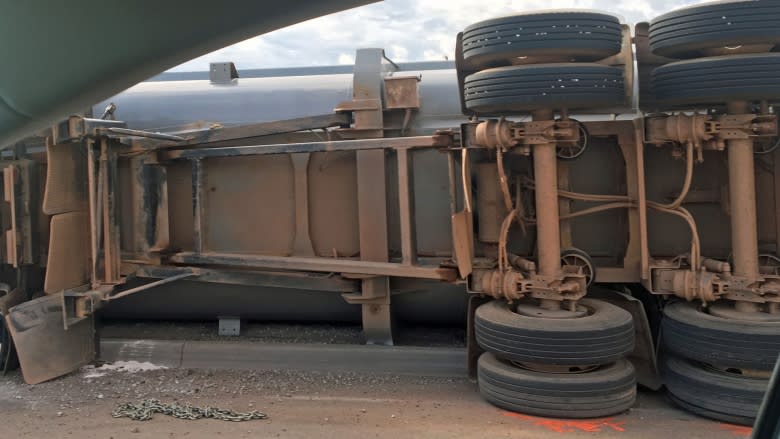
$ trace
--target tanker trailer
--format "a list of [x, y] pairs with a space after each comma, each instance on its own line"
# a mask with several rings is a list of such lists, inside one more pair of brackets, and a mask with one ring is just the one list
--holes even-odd
[[[743, 107], [683, 93], [700, 88], [671, 75], [685, 85], [664, 93], [664, 72], [690, 61], [673, 62], [652, 47], [653, 25], [638, 25], [635, 38], [640, 79], [649, 67], [655, 72], [648, 93], [640, 82], [642, 114], [634, 110], [634, 63], [630, 30], [614, 16], [592, 12], [563, 11], [521, 14], [473, 24], [458, 35], [455, 69], [409, 70], [386, 59], [380, 49], [358, 50], [353, 74], [244, 78], [228, 64], [212, 65], [209, 80], [145, 82], [113, 99], [101, 118], [74, 117], [52, 129], [44, 156], [33, 153], [5, 162], [3, 181], [8, 214], [5, 263], [27, 270], [9, 270], [5, 315], [27, 382], [39, 382], [65, 373], [94, 358], [93, 317], [96, 310], [116, 316], [214, 317], [225, 310], [260, 319], [362, 320], [367, 343], [392, 344], [393, 319], [466, 321], [468, 362], [485, 399], [501, 407], [542, 416], [592, 417], [618, 413], [634, 404], [636, 383], [659, 389], [651, 316], [663, 307], [664, 378], [673, 398], [696, 413], [748, 423], [766, 384], [762, 369], [778, 351], [776, 314], [777, 254], [775, 160], [777, 130], [770, 76], [760, 80], [761, 95], [738, 87], [718, 96], [745, 102]], [[723, 398], [724, 382], [742, 386], [737, 398]], [[702, 315], [718, 323], [679, 329]], [[694, 344], [717, 358], [691, 358]], [[45, 190], [36, 189], [36, 170], [45, 170]], [[751, 152], [747, 158], [731, 154], [732, 142]], [[757, 271], [746, 274], [745, 261], [754, 252]], [[710, 47], [737, 46], [730, 41], [709, 40]], [[779, 19], [777, 11], [760, 11], [766, 20]], [[695, 317], [675, 318], [679, 308]], [[708, 373], [717, 379], [692, 381]], [[680, 374], [680, 363], [694, 372]], [[706, 114], [691, 113], [706, 104]], [[731, 175], [734, 160], [742, 170]], [[737, 76], [737, 85], [753, 80]], [[41, 297], [25, 300], [35, 290]]]

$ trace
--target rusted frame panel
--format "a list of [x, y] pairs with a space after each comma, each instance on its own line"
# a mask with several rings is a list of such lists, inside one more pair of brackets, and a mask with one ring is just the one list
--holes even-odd
[[457, 277], [455, 268], [445, 268], [434, 265], [425, 265], [409, 266], [392, 262], [381, 262], [347, 259], [338, 259], [314, 257], [293, 257], [262, 255], [252, 255], [208, 252], [204, 254], [198, 254], [191, 252], [180, 252], [170, 256], [169, 260], [173, 263], [200, 266], [206, 265], [277, 270], [294, 270], [385, 276], [404, 277], [440, 280], [450, 282], [455, 281]]
[[17, 224], [18, 217], [17, 192], [15, 183], [16, 169], [14, 166], [8, 166], [2, 169], [3, 173], [4, 204], [8, 207], [8, 215], [10, 220], [10, 224], [4, 224], [4, 228], [10, 226], [4, 233], [5, 243], [5, 255], [4, 262], [8, 263], [15, 267], [19, 267], [19, 248], [18, 243], [20, 236]]
[[[380, 150], [357, 151], [357, 176], [360, 254], [363, 263], [369, 261], [386, 262], [389, 257], [389, 251], [387, 225], [387, 195], [385, 175], [385, 150]], [[361, 293], [361, 301], [371, 301], [362, 305], [363, 329], [368, 344], [377, 344], [392, 345], [392, 315], [390, 307], [390, 296], [389, 279], [385, 273], [382, 277], [375, 277], [362, 280]]]
[[774, 202], [775, 200], [774, 206], [775, 236], [776, 244], [775, 253], [780, 256], [780, 147], [773, 154], [773, 162]]
[[309, 232], [309, 203], [308, 180], [308, 167], [311, 154], [305, 153], [299, 154], [291, 154], [290, 157], [293, 165], [294, 175], [295, 217], [295, 233], [293, 247], [295, 255], [311, 256], [315, 255]]
[[628, 208], [628, 240], [622, 268], [608, 267], [598, 267], [598, 282], [635, 282], [643, 278], [647, 264], [646, 211], [645, 184], [643, 164], [642, 137], [638, 135], [634, 121], [625, 121], [591, 122], [585, 123], [589, 133], [594, 136], [616, 136], [620, 150], [625, 162], [627, 194], [629, 199], [636, 200], [637, 206]]
[[[564, 160], [558, 160], [557, 165], [557, 177], [559, 189], [571, 190], [569, 175], [569, 163]], [[572, 236], [572, 225], [570, 221], [560, 221], [560, 239], [562, 251], [574, 247]], [[563, 197], [559, 197], [558, 202], [560, 215], [563, 216], [570, 214], [571, 210], [572, 201]]]
[[131, 159], [131, 169], [133, 181], [132, 193], [135, 218], [135, 252], [144, 259], [156, 260], [160, 259], [152, 253], [166, 249], [170, 242], [168, 219], [168, 171], [166, 167], [148, 159], [148, 156]]
[[388, 260], [389, 254], [387, 231], [387, 216], [385, 166], [385, 152], [381, 150], [373, 150], [369, 151], [358, 151], [357, 156], [357, 178], [360, 256], [362, 260], [383, 262]]
[[144, 201], [147, 182], [143, 170], [145, 158], [144, 156], [130, 158], [130, 175], [131, 173], [129, 193], [132, 199], [133, 211], [133, 228], [132, 247], [126, 250], [131, 250], [135, 258], [147, 258], [149, 251], [149, 245], [147, 237], [149, 233], [148, 226], [149, 224], [148, 219], [152, 213], [146, 207]]
[[40, 257], [37, 253], [38, 249], [38, 237], [34, 227], [37, 218], [35, 209], [36, 203], [35, 162], [24, 159], [6, 163], [8, 164], [2, 168], [4, 181], [4, 199], [8, 208], [9, 218], [4, 218], [3, 225], [6, 229], [4, 239], [6, 255], [4, 262], [18, 268], [24, 265], [37, 263]]
[[637, 194], [638, 219], [640, 247], [640, 277], [643, 282], [650, 280], [648, 232], [647, 225], [647, 208], [645, 167], [644, 156], [644, 123], [643, 119], [633, 119], [635, 137], [634, 142], [636, 153], [636, 172]]
[[[360, 259], [365, 261], [387, 262], [389, 255], [387, 220], [387, 199], [385, 150], [357, 150], [356, 157]], [[389, 139], [384, 139], [382, 103], [382, 62], [384, 55], [382, 50], [374, 49], [357, 50], [353, 81], [353, 100], [348, 106], [356, 109], [352, 113], [355, 125], [345, 134], [365, 138], [375, 138], [370, 140], [358, 140], [358, 142], [378, 142], [382, 144]], [[393, 345], [393, 318], [390, 303], [391, 297], [388, 276], [362, 279], [360, 296], [364, 337], [367, 343]], [[370, 103], [366, 108], [358, 110], [359, 103]]]
[[154, 147], [176, 147], [188, 145], [197, 146], [208, 146], [213, 143], [237, 140], [302, 131], [349, 125], [349, 114], [332, 113], [330, 114], [299, 118], [210, 129], [194, 130], [187, 132], [176, 132], [178, 136], [183, 137], [187, 140], [177, 142], [171, 141], [163, 141], [145, 138], [133, 138], [131, 142], [134, 146], [147, 148]]
[[101, 176], [104, 184], [102, 212], [103, 218], [103, 239], [104, 251], [103, 256], [105, 279], [105, 283], [118, 283], [120, 279], [120, 266], [121, 262], [120, 243], [120, 227], [117, 212], [119, 203], [118, 196], [118, 158], [117, 151], [112, 146], [107, 139], [102, 139], [100, 160]]
[[183, 273], [193, 272], [198, 274], [187, 281], [236, 285], [286, 288], [316, 291], [346, 293], [358, 292], [360, 288], [360, 281], [329, 274], [319, 274], [304, 272], [275, 272], [236, 270], [210, 269], [191, 267], [150, 266], [140, 268], [136, 273], [137, 277], [148, 278], [168, 278]]
[[192, 161], [192, 197], [193, 219], [193, 229], [194, 237], [193, 244], [195, 253], [201, 253], [204, 248], [203, 213], [204, 209], [203, 202], [203, 189], [205, 177], [203, 170], [203, 165], [201, 159], [196, 159]]
[[400, 232], [402, 259], [402, 264], [409, 265], [415, 264], [417, 258], [416, 251], [415, 214], [414, 204], [413, 161], [408, 148], [399, 148], [397, 154], [399, 202], [400, 222]]
[[167, 205], [167, 168], [149, 160], [147, 155], [130, 158], [131, 186], [129, 192], [132, 199], [132, 204], [136, 207], [133, 211], [133, 235], [131, 252], [134, 258], [153, 261], [158, 259], [152, 252], [158, 252], [168, 247], [169, 243], [169, 231]]
[[91, 257], [90, 264], [90, 281], [93, 288], [95, 288], [99, 285], [97, 272], [98, 268], [99, 250], [99, 243], [101, 232], [99, 205], [100, 205], [98, 187], [100, 186], [97, 162], [98, 158], [96, 149], [93, 141], [88, 139], [84, 143], [87, 150], [88, 189], [89, 193], [88, 201], [89, 205], [90, 229], [90, 253]]
[[190, 159], [199, 159], [213, 157], [225, 157], [251, 155], [306, 153], [334, 151], [353, 151], [402, 148], [419, 148], [442, 147], [450, 146], [451, 142], [450, 137], [446, 135], [435, 135], [431, 136], [422, 136], [387, 138], [379, 138], [352, 140], [326, 141], [299, 143], [277, 144], [197, 149], [188, 149], [165, 151], [160, 152], [161, 160]]

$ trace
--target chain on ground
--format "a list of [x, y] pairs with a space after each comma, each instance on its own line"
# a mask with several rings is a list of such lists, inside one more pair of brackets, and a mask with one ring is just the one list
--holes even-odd
[[175, 402], [170, 404], [162, 403], [158, 400], [154, 399], [148, 399], [133, 403], [125, 403], [121, 404], [111, 413], [114, 418], [127, 417], [133, 420], [144, 421], [152, 419], [154, 413], [158, 413], [169, 416], [181, 419], [194, 420], [205, 418], [211, 418], [220, 420], [236, 422], [267, 419], [269, 417], [264, 413], [256, 411], [241, 413], [226, 409], [222, 409], [208, 406], [202, 407], [190, 406], [189, 404], [181, 405]]

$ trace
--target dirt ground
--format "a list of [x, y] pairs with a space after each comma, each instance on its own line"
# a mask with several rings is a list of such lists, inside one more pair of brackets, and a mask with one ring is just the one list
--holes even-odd
[[[261, 363], [263, 370], [225, 370], [174, 368], [161, 369], [151, 362], [121, 363], [118, 356], [112, 366], [87, 367], [65, 377], [35, 386], [25, 385], [18, 372], [0, 377], [0, 438], [132, 438], [305, 438], [449, 438], [453, 437], [498, 438], [502, 437], [523, 438], [556, 437], [653, 438], [677, 437], [713, 439], [748, 437], [751, 429], [706, 420], [677, 409], [659, 392], [641, 391], [636, 406], [627, 412], [610, 418], [583, 421], [547, 419], [506, 412], [488, 404], [480, 398], [475, 384], [464, 376], [428, 376], [430, 368], [420, 364], [421, 374], [368, 373], [366, 365], [349, 365], [350, 361], [370, 362], [364, 358], [346, 355], [362, 347], [344, 345], [344, 355], [339, 355], [337, 346], [326, 347], [321, 356], [316, 345], [312, 345], [308, 360], [293, 370], [284, 363], [279, 368], [270, 358]], [[266, 420], [231, 422], [210, 419], [180, 420], [158, 414], [150, 421], [135, 421], [125, 418], [113, 418], [111, 414], [118, 404], [149, 398], [245, 411], [260, 410], [270, 417]], [[209, 342], [220, 348], [210, 355], [216, 364], [227, 364], [224, 343], [200, 341], [199, 356], [208, 355]], [[250, 351], [257, 342], [241, 341], [230, 345], [237, 352]], [[238, 360], [252, 362], [251, 357], [235, 355]], [[410, 362], [399, 365], [408, 373]], [[165, 355], [152, 352], [150, 359]], [[289, 345], [279, 345], [280, 353]], [[265, 355], [262, 349], [256, 355]]]

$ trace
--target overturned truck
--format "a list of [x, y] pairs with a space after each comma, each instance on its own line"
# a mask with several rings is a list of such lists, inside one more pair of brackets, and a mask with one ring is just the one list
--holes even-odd
[[739, 1], [708, 4], [674, 11], [631, 29], [612, 15], [579, 11], [526, 13], [476, 23], [457, 35], [456, 63], [394, 64], [378, 49], [358, 49], [353, 72], [238, 73], [230, 63], [212, 65], [208, 79], [165, 78], [144, 82], [96, 107], [92, 117], [74, 116], [49, 131], [44, 150], [20, 143], [3, 161], [3, 226], [2, 367], [13, 367], [16, 354], [26, 382], [37, 383], [65, 374], [95, 358], [95, 314], [145, 318], [216, 318], [220, 315], [269, 320], [362, 321], [367, 343], [392, 344], [394, 320], [467, 324], [467, 361], [485, 399], [503, 408], [542, 416], [593, 417], [618, 413], [634, 405], [637, 383], [657, 391], [663, 384], [674, 401], [697, 414], [732, 422], [752, 423], [780, 348], [780, 221], [780, 139], [773, 105], [780, 97], [780, 3]]

